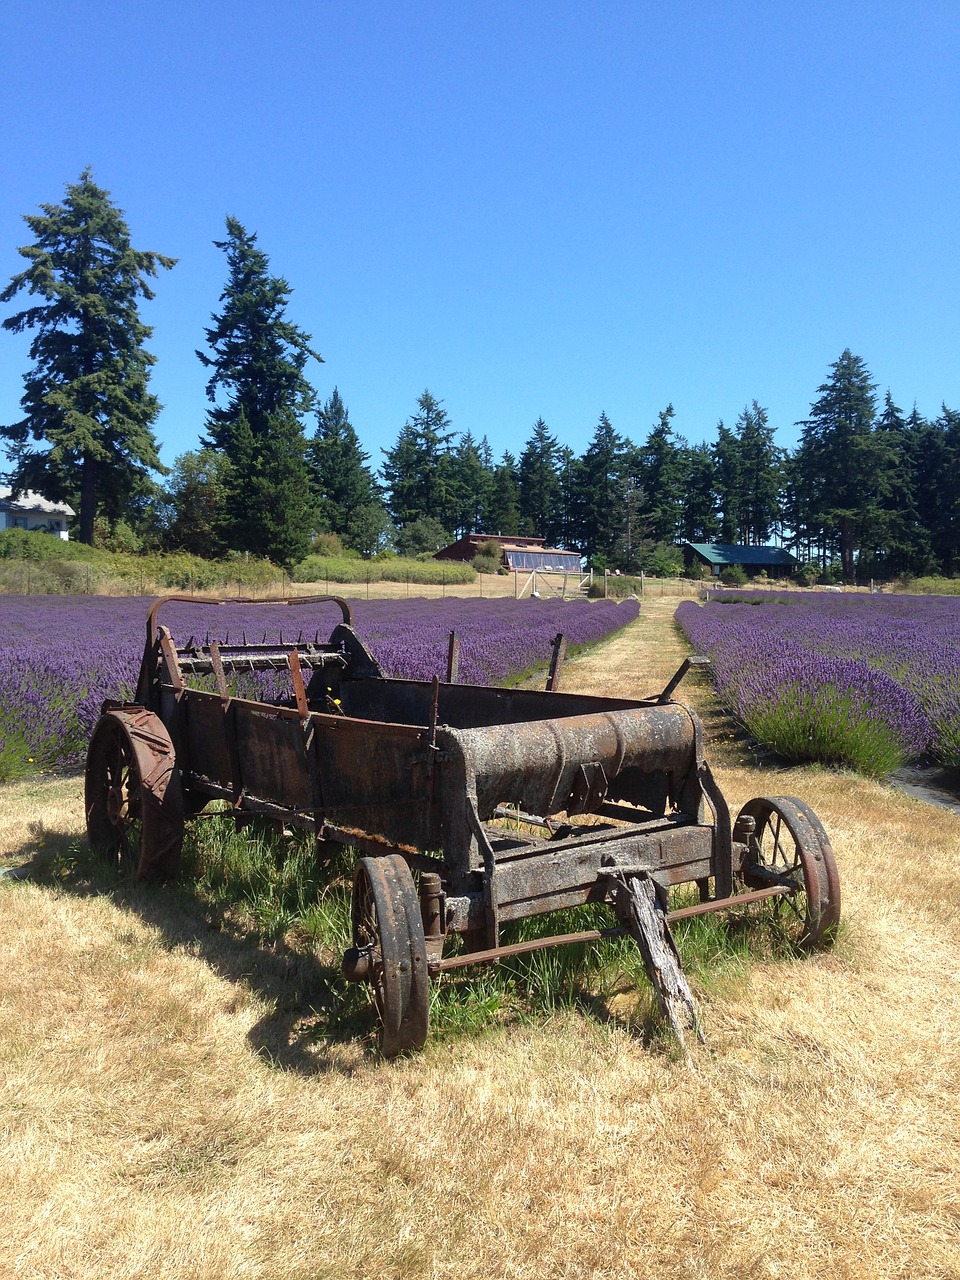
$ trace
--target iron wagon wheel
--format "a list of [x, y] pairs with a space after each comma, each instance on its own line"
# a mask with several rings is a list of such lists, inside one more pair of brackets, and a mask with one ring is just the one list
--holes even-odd
[[792, 941], [807, 949], [829, 946], [834, 941], [840, 918], [841, 900], [839, 878], [835, 857], [825, 830], [813, 810], [801, 800], [789, 796], [756, 797], [743, 806], [740, 816], [751, 816], [756, 824], [741, 871], [741, 879], [748, 888], [759, 889], [778, 883], [794, 883], [795, 893], [775, 899]]
[[366, 975], [371, 985], [380, 1024], [380, 1047], [385, 1058], [393, 1058], [402, 1052], [421, 1050], [426, 1038], [429, 1014], [429, 980], [424, 932], [418, 897], [409, 867], [400, 855], [361, 858], [355, 868], [352, 896], [352, 939], [355, 953], [367, 958]]
[[181, 783], [173, 745], [160, 718], [137, 706], [106, 711], [95, 727], [87, 753], [85, 780], [85, 806], [89, 844], [107, 860], [144, 878], [169, 878], [176, 874], [183, 841], [184, 811]]

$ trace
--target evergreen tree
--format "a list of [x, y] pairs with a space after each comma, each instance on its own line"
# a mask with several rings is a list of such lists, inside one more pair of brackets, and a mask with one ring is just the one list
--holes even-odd
[[712, 451], [706, 442], [685, 448], [681, 454], [681, 496], [680, 536], [685, 541], [702, 543], [715, 541], [720, 525], [715, 511], [714, 462]]
[[211, 371], [206, 393], [212, 405], [206, 420], [210, 446], [225, 453], [230, 462], [229, 537], [234, 549], [250, 551], [289, 566], [315, 531], [318, 514], [311, 486], [302, 419], [315, 403], [315, 395], [303, 372], [308, 358], [323, 360], [310, 346], [310, 337], [285, 317], [291, 288], [284, 279], [270, 275], [268, 256], [257, 247], [257, 239], [234, 218], [226, 218], [227, 239], [215, 243], [227, 256], [228, 280], [220, 299], [222, 309], [205, 332], [212, 355], [196, 352], [202, 363]]
[[683, 452], [687, 442], [673, 434], [672, 422], [675, 412], [671, 403], [659, 415], [658, 422], [640, 448], [632, 451], [628, 466], [630, 474], [634, 475], [645, 495], [649, 535], [656, 543], [677, 543], [681, 520], [683, 476]]
[[939, 417], [926, 430], [927, 457], [925, 461], [924, 488], [921, 505], [926, 517], [932, 552], [940, 572], [952, 576], [960, 573], [960, 413], [943, 405]]
[[471, 433], [467, 431], [463, 434], [451, 460], [453, 465], [453, 491], [456, 503], [456, 514], [452, 529], [457, 537], [473, 532], [484, 532], [483, 523], [489, 507], [494, 470], [485, 465], [481, 450], [474, 440]]
[[551, 435], [541, 416], [534, 425], [531, 436], [520, 455], [518, 469], [520, 523], [525, 535], [542, 537], [551, 545], [559, 536], [559, 514], [560, 484], [557, 468], [559, 448], [556, 438]]
[[140, 318], [137, 299], [154, 297], [146, 279], [176, 264], [173, 258], [133, 248], [123, 214], [86, 168], [76, 184], [67, 185], [63, 204], [41, 204], [42, 213], [24, 217], [36, 240], [17, 251], [30, 264], [0, 294], [0, 301], [9, 302], [23, 289], [43, 300], [4, 320], [3, 327], [12, 332], [36, 331], [29, 352], [34, 368], [24, 376], [23, 419], [0, 430], [11, 445], [14, 490], [34, 489], [52, 500], [69, 502], [79, 510], [79, 540], [91, 543], [99, 509], [113, 522], [122, 517], [132, 499], [153, 490], [150, 472], [163, 472], [152, 428], [161, 406], [148, 389], [149, 371], [156, 359], [143, 348], [152, 331]]
[[767, 411], [754, 400], [752, 406], [744, 409], [737, 422], [739, 478], [741, 489], [741, 541], [748, 545], [761, 545], [767, 543], [780, 516], [783, 452], [774, 444], [774, 431], [768, 421]]
[[854, 581], [857, 550], [862, 546], [875, 547], [884, 543], [887, 523], [883, 502], [888, 496], [896, 457], [889, 443], [873, 428], [876, 411], [875, 386], [863, 361], [847, 349], [831, 367], [831, 378], [818, 389], [820, 397], [811, 407], [811, 417], [802, 423], [803, 430], [797, 456], [807, 520], [821, 527], [828, 540], [835, 537], [845, 581]]
[[884, 407], [876, 423], [877, 436], [888, 444], [893, 460], [888, 487], [880, 501], [885, 513], [883, 546], [874, 548], [867, 558], [867, 568], [872, 575], [886, 578], [908, 573], [923, 572], [930, 567], [931, 557], [929, 533], [923, 526], [917, 505], [915, 460], [911, 453], [911, 436], [902, 412], [893, 401], [889, 390], [885, 394]]
[[249, 432], [232, 467], [233, 543], [235, 548], [266, 558], [290, 570], [306, 557], [318, 520], [316, 500], [311, 487], [309, 473], [304, 463], [302, 426], [291, 408], [281, 408], [267, 419], [263, 435], [258, 440]]
[[580, 462], [570, 447], [565, 445], [559, 447], [557, 455], [558, 503], [551, 541], [560, 548], [573, 548], [577, 546], [577, 498], [579, 491], [579, 479]]
[[448, 530], [454, 527], [456, 517], [455, 470], [451, 459], [453, 432], [441, 403], [426, 389], [418, 399], [418, 410], [403, 427], [393, 448], [384, 451], [385, 459], [382, 470], [390, 514], [400, 529], [422, 516], [433, 516]]
[[584, 554], [599, 567], [604, 567], [614, 556], [624, 530], [626, 515], [623, 483], [625, 476], [624, 461], [625, 441], [614, 429], [606, 414], [602, 411], [592, 439], [578, 467], [574, 487], [575, 517], [577, 524], [577, 541]]
[[[336, 533], [352, 546], [349, 529], [355, 513], [365, 507], [382, 506], [378, 488], [368, 464], [369, 456], [363, 450], [337, 387], [318, 413], [316, 432], [308, 447], [308, 458], [314, 490], [318, 500], [320, 526]], [[363, 529], [362, 539], [369, 544], [369, 519], [357, 527]]]
[[[226, 217], [227, 239], [213, 242], [227, 257], [228, 281], [220, 297], [222, 309], [205, 332], [211, 356], [197, 350], [198, 359], [211, 371], [206, 390], [213, 408], [208, 411], [207, 426], [212, 446], [230, 453], [233, 428], [242, 410], [255, 440], [267, 435], [273, 414], [290, 409], [299, 420], [314, 407], [315, 395], [303, 372], [309, 358], [322, 362], [322, 357], [310, 347], [310, 336], [286, 318], [287, 302], [293, 290], [286, 280], [270, 275], [268, 255], [257, 247], [257, 235], [248, 232], [234, 217]], [[225, 397], [225, 403], [218, 403], [218, 396]]]
[[736, 544], [740, 541], [742, 494], [742, 464], [739, 438], [720, 420], [717, 427], [718, 438], [713, 447], [714, 481], [717, 500], [719, 524], [717, 539], [721, 544]]
[[644, 492], [635, 476], [624, 474], [620, 483], [622, 499], [623, 515], [620, 534], [615, 544], [611, 559], [617, 567], [628, 573], [638, 573], [646, 568], [656, 545], [650, 537]]
[[516, 459], [508, 451], [503, 454], [500, 462], [494, 469], [490, 489], [490, 499], [485, 521], [487, 527], [483, 531], [496, 536], [515, 536], [519, 534], [520, 519], [519, 506], [519, 489]]

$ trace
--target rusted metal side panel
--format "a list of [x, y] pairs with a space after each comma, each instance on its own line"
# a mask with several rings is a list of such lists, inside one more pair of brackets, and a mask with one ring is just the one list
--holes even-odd
[[439, 809], [434, 803], [433, 771], [436, 753], [429, 748], [429, 731], [397, 724], [372, 724], [347, 717], [314, 715], [310, 716], [316, 731], [316, 758], [324, 800], [324, 817], [335, 826], [357, 828], [396, 843], [430, 851], [440, 848]]
[[295, 811], [312, 811], [313, 803], [309, 772], [314, 766], [308, 756], [304, 734], [300, 723], [295, 719], [275, 717], [241, 703], [234, 703], [231, 709], [234, 714], [233, 725], [240, 764], [240, 780], [244, 793], [255, 798], [277, 802]]
[[177, 737], [182, 745], [179, 751], [185, 776], [209, 780], [224, 788], [233, 787], [234, 777], [231, 753], [228, 741], [228, 720], [223, 701], [219, 695], [191, 691], [179, 705], [177, 719]]

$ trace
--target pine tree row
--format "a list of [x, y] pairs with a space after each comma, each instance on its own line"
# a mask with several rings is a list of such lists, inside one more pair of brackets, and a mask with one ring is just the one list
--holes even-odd
[[960, 572], [960, 415], [944, 407], [934, 422], [898, 409], [888, 392], [882, 406], [865, 363], [847, 349], [830, 368], [792, 454], [776, 445], [766, 410], [754, 400], [730, 428], [719, 422], [712, 443], [691, 444], [674, 429], [674, 409], [667, 405], [641, 445], [628, 440], [602, 412], [587, 446], [579, 457], [538, 419], [520, 453], [494, 457], [489, 442], [455, 430], [441, 401], [425, 390], [376, 474], [337, 388], [322, 405], [306, 374], [309, 363], [322, 361], [308, 335], [286, 317], [291, 286], [273, 274], [256, 237], [232, 217], [218, 246], [226, 255], [227, 281], [198, 356], [208, 371], [206, 424], [198, 449], [180, 456], [163, 488], [152, 477], [164, 473], [152, 429], [161, 406], [149, 390], [149, 329], [140, 318], [137, 300], [153, 298], [148, 281], [176, 264], [170, 257], [133, 249], [123, 215], [87, 170], [58, 203], [25, 218], [35, 240], [18, 251], [28, 264], [0, 295], [5, 302], [26, 291], [32, 304], [2, 322], [7, 331], [33, 333], [19, 421], [0, 428], [12, 462], [10, 482], [76, 506], [79, 538], [89, 542], [104, 528], [128, 526], [153, 543], [213, 557], [232, 549], [266, 557], [289, 568], [303, 559], [316, 535], [327, 533], [366, 558], [395, 549], [407, 554], [429, 552], [467, 532], [541, 536], [551, 545], [578, 549], [597, 567], [668, 572], [678, 566], [684, 541], [787, 545], [805, 562], [840, 564], [844, 577]]

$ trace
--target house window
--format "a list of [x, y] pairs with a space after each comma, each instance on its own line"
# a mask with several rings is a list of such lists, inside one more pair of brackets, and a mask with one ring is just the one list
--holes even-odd
[[23, 529], [28, 529], [28, 522], [27, 517], [17, 516], [12, 517], [12, 527]]

